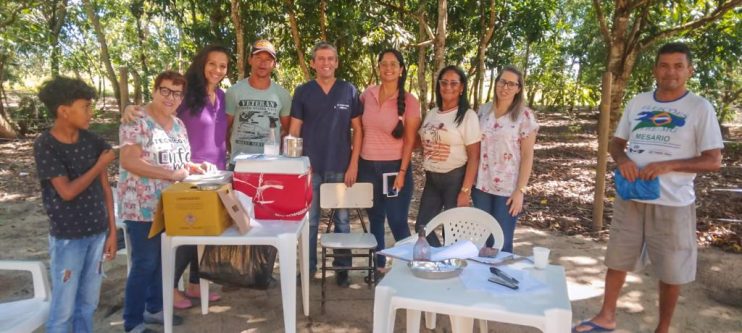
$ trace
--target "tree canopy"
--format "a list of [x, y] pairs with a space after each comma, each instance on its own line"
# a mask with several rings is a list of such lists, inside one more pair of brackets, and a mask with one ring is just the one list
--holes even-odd
[[392, 46], [402, 50], [409, 69], [407, 88], [425, 102], [431, 102], [432, 79], [436, 70], [447, 64], [457, 64], [471, 75], [470, 97], [473, 105], [489, 100], [493, 92], [492, 78], [503, 65], [512, 64], [525, 70], [528, 104], [571, 112], [595, 108], [599, 104], [601, 76], [607, 70], [613, 72], [612, 121], [620, 113], [621, 103], [638, 91], [652, 89], [654, 83], [651, 74], [654, 51], [663, 41], [678, 40], [688, 42], [696, 54], [696, 74], [690, 83], [691, 88], [713, 101], [721, 121], [730, 119], [739, 103], [742, 86], [741, 71], [742, 0], [659, 1], [543, 0], [511, 1], [479, 0], [351, 0], [345, 1], [319, 0], [11, 0], [0, 3], [0, 76], [2, 80], [0, 116], [8, 122], [8, 91], [32, 91], [43, 79], [56, 75], [76, 76], [96, 85], [101, 92], [119, 98], [117, 83], [121, 67], [128, 72], [128, 85], [135, 97], [147, 99], [153, 77], [164, 69], [185, 70], [193, 54], [209, 43], [222, 44], [233, 51], [228, 81], [235, 82], [248, 71], [246, 57], [252, 42], [260, 37], [271, 40], [277, 46], [279, 65], [274, 78], [290, 90], [312, 75], [308, 69], [311, 47], [321, 39], [338, 46], [340, 60], [337, 76], [362, 88], [376, 82], [378, 76], [374, 65], [378, 51]]

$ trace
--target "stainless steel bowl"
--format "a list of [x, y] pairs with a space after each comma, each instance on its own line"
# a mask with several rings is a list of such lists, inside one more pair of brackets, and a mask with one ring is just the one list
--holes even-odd
[[459, 275], [467, 265], [467, 261], [463, 259], [446, 259], [448, 260], [436, 261], [412, 261], [407, 264], [414, 276], [426, 279], [446, 279], [455, 277]]

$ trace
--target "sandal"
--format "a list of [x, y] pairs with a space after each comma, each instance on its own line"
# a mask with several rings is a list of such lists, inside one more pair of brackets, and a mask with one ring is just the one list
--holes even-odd
[[[211, 302], [217, 301], [221, 299], [220, 295], [214, 292], [209, 292], [208, 299]], [[185, 291], [185, 295], [190, 298], [193, 298], [200, 299], [200, 292], [193, 293], [189, 291]]]
[[[584, 321], [572, 328], [572, 333], [597, 333], [612, 332], [616, 329], [607, 328], [593, 322], [593, 321], [589, 320], [588, 321]], [[577, 331], [577, 327], [581, 327], [579, 326], [588, 326], [591, 328], [590, 329], [583, 331]]]

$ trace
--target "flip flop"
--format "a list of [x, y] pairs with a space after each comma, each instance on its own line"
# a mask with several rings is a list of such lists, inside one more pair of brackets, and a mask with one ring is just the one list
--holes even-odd
[[173, 306], [176, 309], [181, 309], [179, 310], [188, 309], [194, 306], [191, 300], [187, 298], [176, 301], [174, 301]]
[[[595, 333], [608, 332], [612, 332], [616, 329], [610, 329], [597, 324], [590, 320], [586, 320], [588, 321], [584, 321], [577, 325], [572, 328], [572, 333]], [[588, 330], [582, 331], [577, 331], [577, 327], [581, 327], [579, 326], [587, 326], [592, 327]]]
[[[209, 292], [208, 300], [211, 302], [217, 301], [221, 299], [220, 295], [214, 292]], [[195, 293], [191, 293], [187, 291], [185, 293], [186, 297], [200, 299], [200, 295]]]

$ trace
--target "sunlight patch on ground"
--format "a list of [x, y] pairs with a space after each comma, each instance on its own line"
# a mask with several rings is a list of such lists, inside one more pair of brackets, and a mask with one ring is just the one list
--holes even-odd
[[20, 194], [14, 194], [3, 192], [1, 193], [0, 194], [0, 202], [10, 201], [15, 200], [19, 200], [24, 198], [27, 196]]
[[598, 297], [602, 297], [604, 290], [601, 284], [588, 284], [574, 283], [568, 280], [567, 285], [568, 294], [570, 301], [576, 301]]
[[643, 283], [643, 279], [639, 276], [635, 274], [630, 274], [632, 273], [628, 274], [627, 273], [626, 282], [627, 283], [632, 283], [639, 284]]
[[717, 318], [727, 320], [735, 320], [739, 318], [733, 316], [729, 308], [730, 307], [718, 306], [711, 306], [699, 310], [699, 314], [703, 316]]
[[641, 303], [643, 294], [641, 291], [630, 291], [619, 298], [618, 305], [621, 308], [625, 310], [629, 313], [637, 313], [642, 312], [645, 310]]
[[566, 261], [571, 262], [577, 265], [589, 266], [590, 265], [596, 265], [599, 263], [597, 259], [589, 257], [583, 256], [578, 256], [574, 257], [561, 257], [560, 260], [562, 261]]
[[209, 306], [209, 312], [220, 313], [222, 313], [231, 310], [231, 307], [229, 306], [223, 306], [217, 305], [215, 306]]

